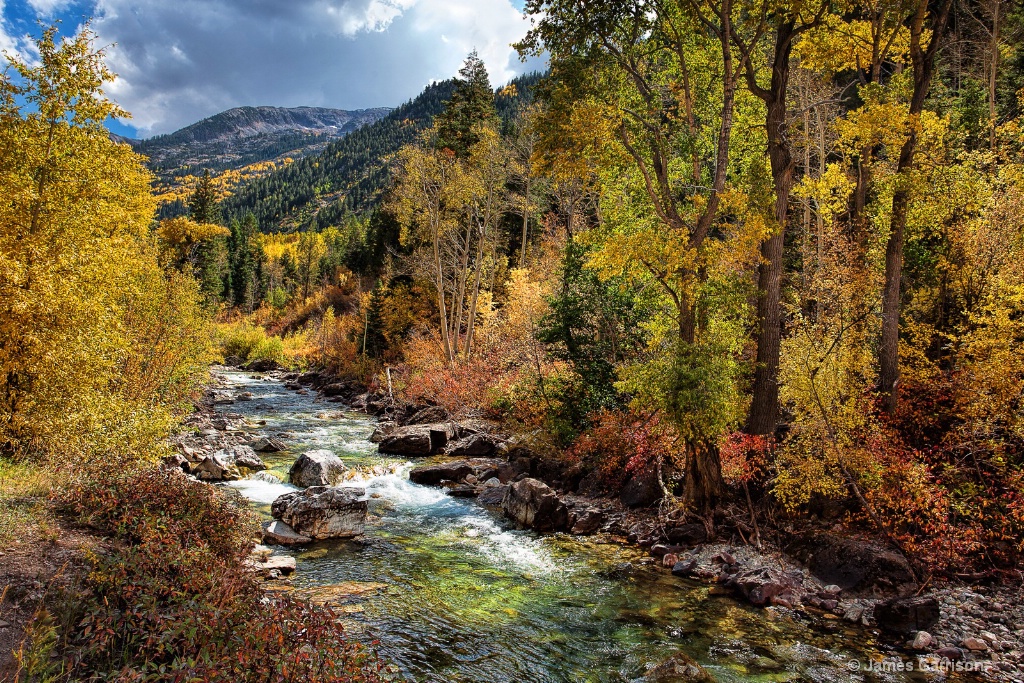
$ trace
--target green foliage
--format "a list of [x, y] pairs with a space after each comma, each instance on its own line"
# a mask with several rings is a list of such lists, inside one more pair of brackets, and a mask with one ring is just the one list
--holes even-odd
[[284, 359], [284, 353], [283, 342], [279, 337], [268, 335], [262, 327], [246, 322], [235, 324], [223, 325], [219, 326], [218, 343], [223, 358], [234, 357], [243, 362], [266, 360], [281, 363]]
[[547, 345], [551, 357], [568, 362], [577, 376], [578, 380], [561, 383], [558, 402], [568, 414], [559, 417], [577, 430], [586, 425], [591, 415], [605, 409], [621, 407], [624, 401], [615, 388], [618, 365], [635, 354], [643, 344], [641, 324], [648, 314], [636, 293], [619, 280], [601, 281], [595, 271], [586, 267], [588, 247], [572, 241], [566, 248], [561, 271], [561, 283], [557, 294], [549, 301], [551, 312], [538, 323], [538, 338]]

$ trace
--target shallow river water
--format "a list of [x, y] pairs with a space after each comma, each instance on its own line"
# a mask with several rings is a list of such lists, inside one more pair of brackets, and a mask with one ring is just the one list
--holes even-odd
[[[917, 679], [919, 675], [851, 671], [856, 664], [882, 657], [868, 632], [839, 621], [812, 621], [781, 611], [759, 609], [708, 593], [708, 588], [638, 562], [643, 556], [630, 549], [562, 536], [543, 536], [515, 529], [473, 501], [448, 497], [440, 490], [411, 484], [406, 476], [413, 463], [379, 456], [368, 438], [375, 426], [367, 416], [339, 411], [336, 405], [286, 390], [280, 382], [228, 371], [225, 375], [237, 390], [252, 392], [255, 399], [219, 408], [243, 416], [254, 435], [281, 435], [290, 449], [266, 458], [271, 473], [286, 482], [288, 468], [301, 451], [327, 447], [360, 472], [350, 484], [366, 487], [370, 511], [365, 540], [318, 544], [291, 553], [298, 558], [294, 589], [330, 602], [345, 615], [351, 635], [364, 642], [378, 641], [379, 654], [412, 681], [477, 682], [640, 681], [649, 668], [681, 650], [705, 666], [717, 681], [807, 681], [832, 682]], [[262, 474], [232, 484], [264, 515], [276, 496], [295, 488]]]

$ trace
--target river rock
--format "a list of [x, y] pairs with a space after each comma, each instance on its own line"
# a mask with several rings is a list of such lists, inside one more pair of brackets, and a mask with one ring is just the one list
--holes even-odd
[[488, 506], [500, 506], [510, 486], [506, 485], [501, 485], [493, 487], [485, 487], [476, 499], [480, 504]]
[[485, 457], [493, 455], [497, 449], [498, 441], [494, 437], [487, 434], [479, 433], [470, 434], [448, 444], [445, 450], [445, 454], [457, 457]]
[[897, 551], [871, 543], [827, 533], [819, 533], [803, 537], [789, 547], [789, 553], [804, 563], [813, 574], [824, 583], [839, 585], [843, 590], [863, 591], [874, 588], [897, 589], [913, 586], [916, 581], [907, 559]]
[[398, 427], [397, 423], [390, 421], [383, 421], [378, 423], [368, 440], [372, 443], [379, 444]]
[[335, 397], [344, 396], [354, 392], [352, 388], [349, 384], [341, 383], [334, 383], [323, 386], [318, 390], [323, 396], [330, 397]]
[[276, 499], [270, 507], [273, 517], [287, 523], [296, 533], [318, 540], [333, 538], [349, 538], [360, 535], [364, 532], [367, 512], [367, 502], [358, 498], [365, 494], [364, 489], [317, 486], [300, 491], [284, 494]]
[[308, 372], [306, 373], [300, 374], [296, 381], [301, 385], [314, 385], [321, 382], [323, 380], [319, 372]]
[[415, 483], [427, 486], [436, 486], [445, 481], [459, 482], [473, 473], [474, 469], [469, 463], [462, 461], [456, 461], [447, 463], [434, 465], [426, 465], [414, 468], [409, 474], [409, 480]]
[[982, 639], [975, 637], [968, 637], [963, 640], [962, 645], [972, 652], [983, 652], [989, 650], [989, 645]]
[[677, 653], [648, 671], [643, 680], [647, 683], [714, 683], [712, 676], [694, 660], [684, 653]]
[[912, 642], [911, 647], [916, 650], [926, 650], [930, 648], [934, 639], [930, 633], [922, 630], [916, 633]]
[[797, 583], [794, 577], [771, 567], [759, 566], [738, 571], [729, 581], [729, 585], [734, 588], [740, 593], [752, 604], [759, 606], [778, 603], [782, 601], [791, 606], [797, 601], [793, 593]]
[[693, 576], [698, 564], [697, 559], [682, 559], [672, 567], [671, 573], [675, 576], [687, 578]]
[[474, 498], [479, 495], [479, 491], [475, 486], [469, 485], [459, 485], [448, 489], [446, 493], [449, 496], [463, 498]]
[[908, 636], [917, 631], [925, 631], [937, 623], [940, 617], [940, 609], [938, 601], [933, 596], [917, 596], [905, 598], [895, 598], [876, 604], [874, 611], [875, 623], [881, 628], [887, 631]]
[[414, 413], [409, 419], [405, 421], [405, 425], [424, 425], [436, 423], [442, 423], [448, 421], [450, 416], [447, 410], [440, 406], [429, 406]]
[[251, 447], [243, 445], [235, 445], [217, 451], [215, 455], [220, 456], [235, 466], [258, 472], [267, 469], [266, 465]]
[[239, 479], [240, 476], [232, 461], [228, 460], [224, 456], [215, 453], [204, 458], [192, 469], [192, 474], [201, 480], [209, 482], [232, 481]]
[[501, 503], [504, 514], [521, 525], [539, 531], [558, 531], [566, 528], [568, 524], [568, 509], [555, 492], [541, 481], [527, 478], [511, 484]]
[[605, 515], [601, 510], [595, 509], [587, 509], [575, 513], [572, 523], [571, 532], [576, 535], [587, 535], [592, 534], [599, 530], [605, 520]]
[[312, 542], [312, 538], [298, 533], [290, 526], [284, 522], [279, 520], [266, 521], [262, 526], [264, 543], [265, 542], [288, 546], [295, 545], [303, 545]]
[[683, 545], [692, 547], [703, 543], [707, 541], [707, 532], [704, 525], [696, 523], [688, 523], [667, 529], [666, 534], [669, 543], [675, 545]]
[[656, 469], [648, 468], [633, 474], [623, 488], [620, 494], [620, 499], [623, 504], [631, 508], [649, 507], [663, 498], [663, 492]]
[[286, 450], [287, 446], [284, 442], [279, 439], [272, 437], [260, 437], [249, 443], [249, 446], [256, 452], [270, 453], [279, 452]]
[[305, 452], [298, 458], [289, 470], [289, 479], [293, 485], [304, 487], [333, 486], [339, 482], [347, 469], [340, 459], [333, 452], [320, 449]]
[[441, 451], [452, 437], [454, 430], [451, 425], [439, 424], [428, 424], [402, 427], [397, 428], [380, 441], [378, 450], [383, 453], [406, 456], [427, 456]]

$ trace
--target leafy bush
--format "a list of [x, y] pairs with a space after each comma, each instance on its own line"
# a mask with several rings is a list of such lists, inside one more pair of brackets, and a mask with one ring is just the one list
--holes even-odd
[[60, 495], [64, 507], [92, 526], [112, 535], [117, 543], [115, 552], [91, 557], [91, 569], [63, 637], [65, 680], [116, 681], [377, 681], [382, 668], [372, 652], [348, 640], [334, 612], [289, 598], [267, 597], [244, 565], [257, 527], [251, 513], [209, 486], [163, 470], [149, 470], [80, 482]]
[[284, 344], [280, 338], [268, 335], [263, 328], [244, 321], [240, 323], [219, 325], [219, 347], [224, 358], [235, 357], [244, 362], [263, 360], [268, 360], [280, 363], [284, 360]]

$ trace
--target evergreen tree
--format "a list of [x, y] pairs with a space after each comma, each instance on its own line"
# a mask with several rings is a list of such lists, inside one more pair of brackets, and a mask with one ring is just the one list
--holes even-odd
[[445, 110], [438, 118], [438, 146], [452, 150], [460, 158], [468, 157], [469, 149], [480, 139], [476, 131], [478, 126], [494, 123], [497, 117], [494, 94], [485, 65], [474, 50], [467, 58], [461, 70], [452, 98], [447, 102]]
[[[218, 237], [198, 245], [195, 258], [195, 276], [200, 283], [201, 289], [208, 303], [220, 303], [231, 291], [229, 257], [226, 238]], [[198, 224], [219, 224], [220, 212], [211, 176], [207, 169], [188, 203], [189, 217]]]

